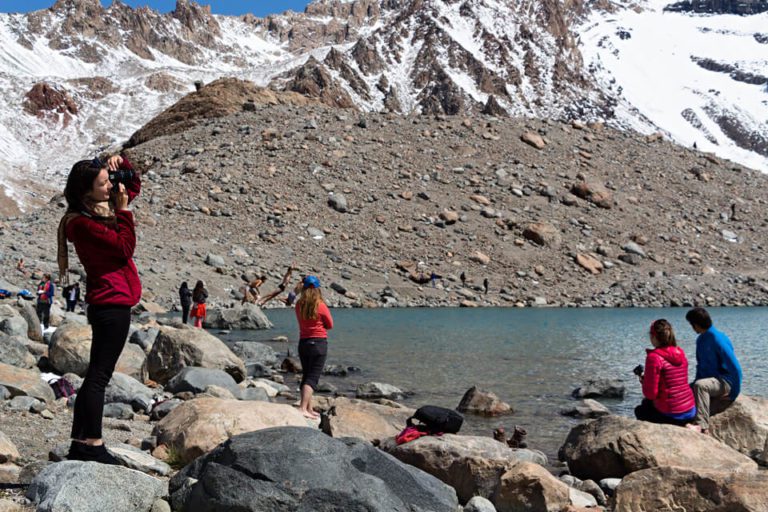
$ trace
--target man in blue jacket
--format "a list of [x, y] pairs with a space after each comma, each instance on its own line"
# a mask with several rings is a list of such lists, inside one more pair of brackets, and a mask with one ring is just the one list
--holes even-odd
[[696, 342], [696, 353], [697, 363], [695, 380], [692, 385], [696, 403], [697, 411], [695, 423], [703, 433], [708, 433], [709, 427], [709, 417], [722, 411], [732, 404], [739, 394], [742, 380], [742, 370], [734, 352], [732, 343], [728, 336], [714, 328], [709, 314], [704, 308], [693, 308], [686, 315], [686, 319], [698, 335]]

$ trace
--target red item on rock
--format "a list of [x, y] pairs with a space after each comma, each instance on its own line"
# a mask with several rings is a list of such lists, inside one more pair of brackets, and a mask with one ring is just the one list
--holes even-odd
[[414, 426], [408, 426], [400, 432], [395, 438], [397, 446], [417, 439], [424, 436], [430, 435], [429, 433], [425, 432]]

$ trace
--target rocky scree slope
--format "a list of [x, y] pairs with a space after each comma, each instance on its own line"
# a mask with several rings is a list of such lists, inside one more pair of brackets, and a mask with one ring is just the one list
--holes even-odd
[[[766, 177], [757, 172], [651, 137], [616, 131], [602, 125], [488, 117], [402, 116], [391, 114], [362, 114], [320, 106], [262, 105], [246, 102], [248, 110], [220, 118], [199, 118], [195, 126], [176, 134], [156, 136], [130, 149], [127, 154], [145, 171], [143, 194], [134, 204], [140, 238], [136, 255], [147, 298], [171, 305], [179, 282], [204, 279], [219, 302], [236, 296], [244, 274], [265, 273], [270, 277], [262, 292], [275, 286], [286, 265], [292, 261], [338, 291], [325, 290], [331, 304], [354, 306], [407, 305], [561, 305], [630, 306], [766, 304]], [[35, 213], [5, 220], [0, 231], [5, 268], [13, 268], [17, 257], [25, 256], [28, 267], [55, 270], [55, 231], [64, 204], [60, 197]], [[438, 287], [418, 284], [422, 272], [444, 276]], [[483, 295], [480, 283], [488, 277], [491, 291]], [[456, 277], [463, 271], [470, 280], [464, 288]]]

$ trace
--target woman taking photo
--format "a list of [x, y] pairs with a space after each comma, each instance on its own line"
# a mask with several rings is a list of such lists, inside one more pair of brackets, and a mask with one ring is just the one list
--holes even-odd
[[194, 319], [194, 326], [197, 328], [203, 328], [203, 322], [206, 316], [206, 301], [208, 297], [208, 293], [202, 280], [198, 280], [192, 293], [192, 299], [194, 303], [192, 312], [192, 316]]
[[136, 267], [132, 259], [136, 244], [135, 226], [132, 212], [128, 210], [128, 204], [140, 193], [140, 179], [126, 159], [116, 154], [104, 162], [98, 159], [77, 162], [69, 173], [64, 193], [69, 208], [60, 222], [58, 235], [60, 276], [65, 281], [68, 273], [67, 240], [72, 242], [86, 273], [87, 292], [85, 298], [88, 304], [87, 316], [92, 329], [92, 340], [89, 364], [85, 378], [76, 398], [68, 459], [118, 464], [117, 460], [107, 452], [102, 440], [102, 421], [105, 390], [126, 341], [130, 325], [131, 308], [139, 302], [141, 295], [141, 285]]
[[682, 348], [678, 347], [672, 327], [666, 319], [658, 319], [651, 324], [649, 335], [653, 349], [647, 349], [644, 373], [639, 375], [644, 398], [640, 406], [635, 408], [636, 419], [657, 423], [663, 423], [683, 426], [695, 418], [696, 410], [694, 396], [688, 382], [688, 361]]
[[314, 412], [311, 404], [312, 396], [317, 387], [327, 356], [327, 330], [333, 329], [333, 321], [329, 310], [322, 298], [319, 279], [314, 276], [306, 276], [302, 281], [303, 286], [300, 297], [295, 307], [295, 311], [299, 326], [300, 332], [299, 346], [298, 350], [302, 368], [302, 378], [300, 388], [301, 399], [299, 408], [305, 417], [315, 419], [319, 418], [319, 414]]

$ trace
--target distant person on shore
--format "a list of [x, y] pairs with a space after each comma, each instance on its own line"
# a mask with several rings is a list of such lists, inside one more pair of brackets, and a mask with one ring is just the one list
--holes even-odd
[[74, 312], [75, 308], [78, 303], [80, 299], [80, 291], [79, 282], [74, 284], [66, 287], [64, 291], [65, 292], [66, 308], [66, 312]]
[[243, 298], [241, 304], [248, 302], [256, 304], [260, 299], [260, 286], [265, 282], [267, 278], [265, 275], [262, 275], [249, 282], [246, 286], [244, 290]]
[[202, 280], [198, 280], [192, 293], [192, 299], [194, 303], [192, 310], [191, 315], [194, 320], [194, 326], [197, 328], [203, 328], [203, 322], [206, 316], [206, 301], [208, 297], [208, 292], [203, 281]]
[[666, 319], [658, 319], [651, 324], [649, 335], [653, 349], [647, 349], [644, 372], [641, 372], [638, 376], [642, 385], [643, 399], [641, 405], [635, 408], [635, 415], [637, 419], [650, 422], [683, 426], [693, 420], [696, 414], [696, 408], [693, 393], [688, 383], [688, 360], [682, 348], [678, 347], [672, 326]]
[[487, 294], [489, 289], [489, 282], [487, 278], [484, 278], [483, 283], [484, 290], [484, 294], [488, 295]]
[[277, 289], [271, 292], [261, 299], [257, 304], [258, 306], [262, 307], [268, 302], [284, 292], [287, 288], [290, 278], [295, 267], [291, 263], [287, 268], [280, 283], [279, 284]]
[[38, 285], [36, 295], [37, 293], [36, 311], [39, 319], [45, 330], [49, 328], [50, 311], [55, 291], [55, 287], [50, 274], [46, 273], [43, 277], [43, 279]]
[[303, 286], [300, 297], [295, 307], [295, 311], [300, 331], [300, 335], [298, 351], [302, 367], [302, 378], [300, 388], [301, 397], [299, 409], [305, 417], [316, 419], [320, 417], [312, 408], [312, 396], [317, 387], [320, 375], [322, 374], [327, 356], [327, 330], [333, 329], [333, 320], [330, 312], [322, 297], [319, 278], [308, 274], [303, 280]]
[[723, 411], [731, 405], [739, 395], [742, 381], [742, 369], [736, 357], [732, 343], [728, 336], [713, 327], [713, 323], [708, 312], [702, 308], [692, 308], [686, 315], [686, 319], [698, 336], [696, 340], [696, 353], [697, 363], [695, 380], [692, 385], [696, 403], [697, 411], [694, 429], [699, 430], [703, 433], [709, 433], [709, 417]]
[[466, 277], [465, 272], [462, 271], [460, 275], [460, 280], [462, 284], [462, 286], [465, 286], [466, 282]]
[[[141, 186], [140, 177], [125, 158], [115, 155], [104, 161], [97, 159], [77, 162], [69, 174], [64, 192], [68, 207], [58, 227], [58, 259], [60, 276], [67, 276], [68, 268], [67, 240], [72, 242], [86, 273], [87, 292], [85, 299], [88, 304], [87, 317], [93, 331], [88, 369], [75, 401], [71, 436], [72, 440], [67, 458], [71, 460], [92, 461], [108, 464], [120, 464], [107, 450], [102, 441], [102, 426], [105, 391], [127, 339], [131, 320], [131, 308], [139, 302], [142, 292], [138, 272], [132, 259], [136, 245], [136, 234], [133, 215], [127, 206], [139, 194]], [[117, 180], [113, 178], [117, 171], [121, 171]]]
[[189, 314], [192, 303], [192, 291], [188, 287], [187, 281], [183, 281], [179, 289], [179, 293], [180, 303], [182, 310], [182, 323], [187, 324], [188, 322]]

